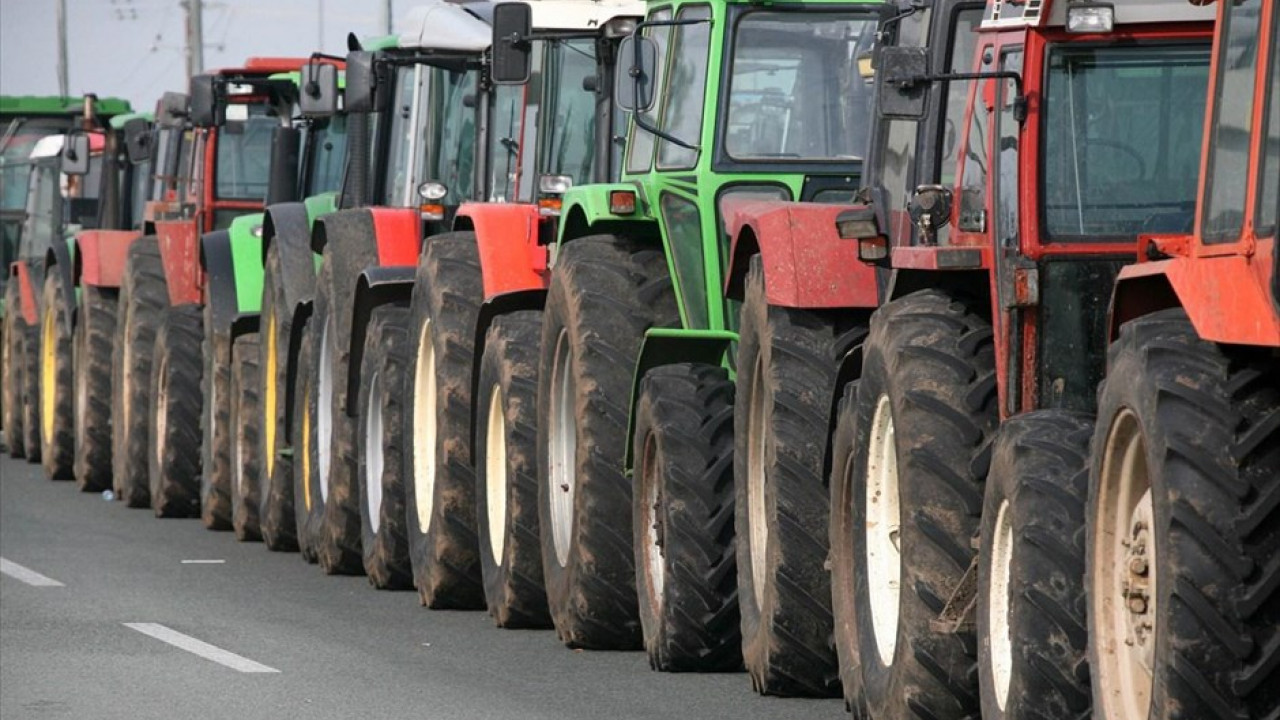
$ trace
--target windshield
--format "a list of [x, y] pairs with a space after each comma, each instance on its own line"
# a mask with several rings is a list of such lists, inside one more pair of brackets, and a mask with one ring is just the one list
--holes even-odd
[[546, 77], [554, 79], [547, 93], [547, 102], [542, 117], [551, 119], [546, 123], [545, 158], [542, 170], [545, 174], [569, 176], [574, 185], [590, 182], [596, 142], [596, 94], [584, 88], [584, 80], [596, 76], [595, 41], [590, 38], [549, 43]]
[[242, 120], [228, 120], [218, 133], [216, 180], [216, 196], [221, 199], [264, 200], [268, 190], [273, 129], [279, 122], [273, 110], [262, 104], [249, 105], [232, 105], [228, 107], [229, 119], [239, 107], [242, 114], [247, 110], [248, 116]]
[[347, 120], [345, 116], [339, 115], [325, 120], [314, 121], [309, 128], [310, 157], [306, 159], [308, 164], [305, 190], [308, 196], [339, 190], [342, 183], [347, 143]]
[[432, 108], [431, 138], [428, 144], [428, 160], [424, 180], [442, 183], [447, 187], [447, 195], [439, 201], [445, 205], [456, 205], [472, 196], [474, 187], [475, 161], [474, 147], [476, 138], [475, 117], [475, 99], [477, 72], [471, 71], [457, 72], [435, 68]]
[[31, 151], [39, 140], [44, 137], [64, 132], [64, 128], [55, 126], [33, 127], [32, 123], [21, 118], [13, 118], [0, 123], [0, 210], [21, 211], [25, 206], [31, 164], [29, 158]]
[[55, 224], [54, 220], [60, 193], [59, 174], [53, 162], [47, 160], [31, 166], [28, 189], [25, 205], [26, 214], [22, 226], [19, 258], [32, 258], [43, 254], [44, 250], [50, 246], [54, 237]]
[[1133, 238], [1140, 232], [1189, 232], [1193, 225], [1210, 54], [1208, 43], [1203, 45], [1104, 47], [1060, 47], [1050, 50], [1044, 115], [1043, 189], [1046, 233], [1059, 241]]
[[760, 11], [745, 14], [736, 25], [723, 141], [727, 154], [735, 160], [855, 159], [864, 156], [870, 119], [871, 84], [858, 74], [858, 56], [870, 50], [876, 27], [876, 17], [865, 12], [788, 12]]

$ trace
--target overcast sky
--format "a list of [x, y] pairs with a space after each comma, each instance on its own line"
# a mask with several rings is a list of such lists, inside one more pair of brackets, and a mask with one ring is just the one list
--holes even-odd
[[[121, 96], [131, 101], [136, 109], [152, 111], [156, 99], [164, 90], [185, 90], [185, 9], [182, 0], [67, 0], [69, 89], [72, 96], [94, 91], [101, 96]], [[304, 56], [317, 49], [323, 36], [323, 51], [345, 55], [347, 33], [353, 31], [358, 35], [381, 34], [380, 19], [386, 0], [206, 0], [203, 16], [205, 69], [236, 66], [249, 56]], [[58, 93], [56, 16], [54, 0], [0, 0], [0, 95], [53, 95]], [[392, 21], [413, 6], [412, 0], [393, 0]]]

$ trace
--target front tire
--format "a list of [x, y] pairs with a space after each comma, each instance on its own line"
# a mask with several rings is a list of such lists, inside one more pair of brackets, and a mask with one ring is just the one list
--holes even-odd
[[79, 489], [86, 492], [97, 492], [110, 488], [112, 480], [112, 344], [117, 325], [117, 293], [103, 288], [86, 285], [82, 287], [75, 329], [75, 371], [74, 386], [75, 408], [75, 442], [74, 473]]
[[260, 469], [258, 421], [261, 417], [258, 392], [260, 347], [257, 333], [249, 333], [234, 339], [232, 346], [232, 365], [229, 391], [230, 411], [229, 419], [232, 522], [235, 537], [241, 541], [261, 541], [259, 518]]
[[224, 531], [233, 529], [231, 492], [230, 417], [232, 349], [229, 333], [219, 333], [214, 328], [212, 302], [205, 304], [202, 315], [203, 329], [201, 403], [202, 411], [199, 418], [201, 439], [200, 512], [201, 522], [209, 530]]
[[[298, 551], [298, 534], [294, 506], [294, 470], [303, 463], [295, 463], [295, 453], [300, 446], [293, 445], [287, 418], [293, 408], [290, 404], [297, 391], [296, 385], [292, 385], [288, 373], [290, 354], [298, 351], [293, 343], [292, 308], [287, 307], [283, 283], [278, 243], [272, 243], [268, 249], [264, 272], [264, 290], [260, 323], [261, 343], [259, 397], [262, 411], [259, 455], [263, 465], [261, 475], [259, 521], [263, 542], [272, 551]], [[301, 416], [292, 414], [295, 425]]]
[[73, 370], [73, 346], [71, 334], [66, 331], [73, 309], [66, 306], [62, 274], [56, 264], [48, 269], [44, 283], [40, 332], [39, 385], [41, 458], [47, 477], [56, 480], [72, 479], [73, 475], [74, 447]]
[[166, 312], [155, 342], [150, 391], [151, 404], [150, 433], [151, 463], [149, 471], [151, 503], [157, 517], [197, 517], [200, 512], [199, 458], [193, 451], [200, 439], [199, 420], [201, 409], [200, 385], [201, 363], [200, 353], [202, 324], [199, 305], [184, 305], [171, 308]]
[[1100, 393], [1087, 516], [1087, 592], [1093, 698], [1098, 717], [1137, 717], [1170, 720], [1280, 717], [1280, 534], [1280, 369], [1273, 350], [1222, 346], [1199, 339], [1184, 310], [1172, 308], [1124, 324], [1109, 351], [1107, 378]]
[[292, 483], [294, 516], [298, 547], [304, 561], [313, 564], [317, 562], [315, 535], [318, 531], [318, 519], [323, 508], [316, 505], [321, 502], [318, 473], [315, 467], [311, 448], [315, 435], [312, 397], [315, 393], [314, 369], [312, 359], [315, 341], [312, 323], [308, 322], [300, 330], [299, 370], [294, 402], [294, 422], [292, 428], [292, 445], [298, 458]]
[[167, 290], [158, 243], [154, 236], [139, 238], [129, 248], [119, 298], [119, 321], [116, 327], [112, 365], [112, 479], [115, 497], [131, 508], [151, 507], [149, 469], [150, 469], [149, 430], [151, 372], [156, 333], [168, 302]]
[[10, 277], [5, 290], [5, 315], [3, 319], [3, 344], [0, 350], [0, 392], [2, 392], [4, 441], [11, 458], [21, 458], [25, 452], [22, 428], [22, 367], [24, 354], [21, 347], [22, 339], [27, 333], [26, 324], [20, 316], [19, 286], [16, 278]]

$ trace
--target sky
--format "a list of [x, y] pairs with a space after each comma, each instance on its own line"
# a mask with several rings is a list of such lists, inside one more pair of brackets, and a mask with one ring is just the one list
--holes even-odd
[[[185, 50], [185, 3], [180, 0], [66, 0], [69, 92], [73, 97], [87, 92], [127, 98], [137, 110], [153, 110], [156, 99], [166, 90], [186, 91]], [[380, 23], [387, 0], [205, 0], [203, 13], [204, 65], [206, 69], [237, 66], [250, 56], [305, 56], [318, 49], [340, 56], [346, 53], [346, 34], [353, 31], [360, 36], [384, 33]], [[55, 0], [0, 0], [0, 95], [54, 95], [58, 92]], [[392, 0], [392, 21], [413, 6], [412, 0]]]

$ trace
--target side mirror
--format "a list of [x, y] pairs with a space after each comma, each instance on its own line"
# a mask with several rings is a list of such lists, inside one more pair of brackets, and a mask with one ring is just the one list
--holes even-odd
[[90, 140], [87, 133], [76, 133], [66, 137], [61, 154], [61, 172], [68, 175], [86, 175], [89, 169], [90, 151]]
[[877, 102], [879, 115], [883, 118], [892, 119], [920, 120], [924, 118], [929, 83], [917, 79], [928, 76], [927, 52], [926, 48], [902, 47], [884, 47], [879, 52], [876, 71], [879, 76]]
[[378, 93], [375, 56], [373, 52], [360, 50], [351, 52], [347, 55], [346, 85], [344, 96], [345, 110], [350, 113], [369, 113], [377, 110], [375, 102]]
[[302, 114], [308, 117], [327, 117], [336, 114], [338, 106], [338, 71], [334, 65], [325, 63], [307, 63], [301, 70], [299, 101], [299, 107]]
[[650, 38], [633, 34], [622, 41], [619, 47], [615, 86], [615, 98], [619, 107], [628, 112], [642, 112], [652, 109], [654, 102], [654, 75], [657, 63], [658, 45]]
[[125, 149], [128, 160], [131, 164], [137, 165], [148, 161], [151, 153], [152, 137], [152, 132], [150, 124], [142, 118], [135, 118], [125, 122], [122, 129]]
[[198, 127], [212, 127], [221, 125], [225, 120], [225, 103], [221, 102], [218, 96], [218, 85], [214, 76], [208, 75], [199, 75], [191, 78], [190, 85], [190, 117], [193, 124]]
[[188, 96], [182, 93], [172, 92], [165, 92], [161, 99], [156, 114], [156, 123], [162, 126], [171, 127], [183, 127], [189, 114], [188, 107], [189, 101]]
[[506, 84], [521, 85], [529, 81], [531, 66], [531, 44], [528, 39], [531, 32], [531, 7], [525, 3], [506, 2], [494, 5], [492, 25], [493, 31], [491, 77], [496, 84]]

